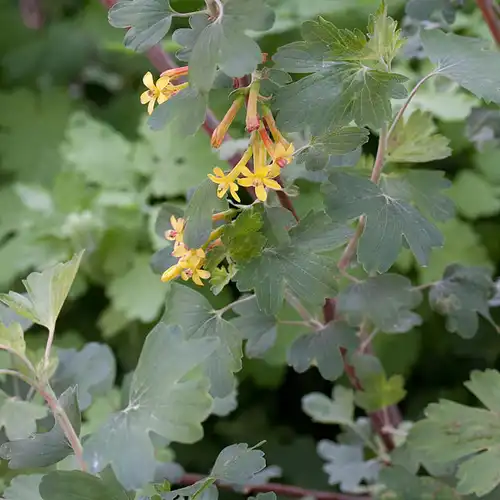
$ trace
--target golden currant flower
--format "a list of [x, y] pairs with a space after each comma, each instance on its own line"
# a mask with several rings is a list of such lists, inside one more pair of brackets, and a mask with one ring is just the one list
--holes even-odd
[[276, 143], [281, 143], [286, 149], [289, 145], [289, 142], [285, 139], [278, 128], [272, 113], [270, 109], [266, 106], [263, 106], [263, 118], [273, 138]]
[[170, 97], [171, 91], [170, 78], [169, 76], [160, 77], [155, 84], [151, 72], [147, 72], [143, 78], [143, 83], [149, 89], [142, 93], [140, 97], [141, 104], [148, 104], [148, 113], [152, 114], [156, 102], [160, 104], [166, 101]]
[[282, 142], [278, 142], [275, 148], [272, 156], [275, 164], [276, 163], [281, 169], [287, 165], [292, 161], [295, 149], [292, 143], [290, 143], [286, 147]]
[[241, 108], [244, 102], [244, 96], [238, 96], [233, 102], [229, 109], [220, 123], [216, 128], [212, 134], [211, 141], [211, 145], [215, 148], [219, 148], [224, 140], [227, 133], [238, 112]]
[[238, 179], [238, 183], [242, 186], [248, 187], [253, 186], [257, 197], [260, 201], [266, 201], [267, 197], [267, 192], [266, 187], [275, 190], [280, 190], [282, 189], [279, 183], [273, 179], [279, 175], [279, 169], [276, 169], [271, 166], [256, 166], [253, 173], [246, 167], [242, 170], [242, 174], [246, 177]]
[[250, 85], [250, 89], [248, 95], [247, 107], [246, 122], [246, 131], [251, 132], [258, 130], [260, 125], [260, 121], [257, 108], [259, 95], [260, 91], [260, 81], [256, 80]]
[[178, 243], [182, 243], [183, 241], [185, 224], [185, 220], [182, 218], [176, 218], [173, 214], [170, 218], [170, 221], [172, 229], [165, 232], [165, 238], [171, 241], [175, 241], [176, 247]]
[[178, 263], [169, 268], [162, 274], [161, 279], [162, 282], [167, 282], [172, 280], [180, 276], [183, 271], [183, 267]]
[[214, 183], [218, 184], [217, 191], [217, 196], [220, 198], [224, 197], [228, 190], [236, 201], [240, 202], [241, 200], [237, 192], [239, 188], [236, 181], [238, 174], [234, 175], [234, 169], [226, 175], [220, 167], [213, 168], [213, 174], [208, 174], [209, 179]]
[[161, 73], [161, 77], [165, 76], [168, 77], [173, 80], [180, 77], [185, 76], [189, 73], [188, 72], [189, 67], [187, 66], [182, 66], [184, 67], [173, 68], [165, 71]]

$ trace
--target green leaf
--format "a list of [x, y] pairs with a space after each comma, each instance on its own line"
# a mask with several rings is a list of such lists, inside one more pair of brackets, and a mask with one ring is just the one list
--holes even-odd
[[114, 27], [119, 28], [128, 28], [124, 39], [124, 43], [127, 48], [138, 51], [146, 51], [161, 41], [168, 32], [170, 28], [174, 12], [171, 8], [168, 0], [126, 0], [124, 1], [119, 1], [112, 6], [108, 16], [110, 24]]
[[411, 310], [418, 306], [422, 299], [422, 294], [413, 288], [410, 280], [403, 276], [390, 273], [369, 278], [359, 283], [354, 283], [350, 285], [340, 293], [337, 302], [338, 311], [350, 324], [359, 326], [366, 318], [370, 319], [374, 326], [384, 332], [400, 333], [405, 332], [422, 323], [422, 318]]
[[0, 345], [4, 346], [12, 350], [22, 356], [26, 355], [25, 354], [26, 348], [26, 344], [24, 338], [24, 333], [22, 328], [19, 323], [12, 323], [8, 326], [6, 326], [0, 322]]
[[320, 457], [328, 462], [322, 467], [328, 477], [329, 484], [334, 485], [339, 484], [341, 491], [355, 493], [363, 491], [360, 487], [362, 481], [373, 482], [377, 479], [380, 466], [378, 460], [374, 459], [366, 461], [364, 459], [362, 446], [340, 445], [328, 440], [321, 440], [318, 444], [317, 450]]
[[222, 236], [222, 240], [230, 257], [237, 263], [242, 262], [246, 262], [259, 256], [266, 242], [266, 238], [259, 232], [263, 226], [264, 222], [261, 214], [257, 211], [250, 209], [243, 212], [230, 224], [225, 226]]
[[436, 133], [437, 129], [433, 121], [431, 113], [426, 113], [416, 109], [409, 117], [406, 121], [400, 120], [397, 124], [389, 139], [387, 146], [387, 160], [394, 162], [406, 162], [419, 163], [432, 161], [446, 158], [451, 155], [451, 151], [448, 138]]
[[[135, 257], [134, 261], [131, 265], [130, 269], [125, 274], [118, 276], [110, 282], [107, 288], [107, 293], [111, 301], [113, 308], [121, 312], [130, 320], [139, 320], [145, 323], [149, 323], [157, 319], [163, 306], [166, 291], [166, 287], [153, 272], [150, 267], [150, 257], [146, 254], [138, 253]], [[165, 268], [160, 272], [164, 272]]]
[[61, 394], [69, 387], [74, 385], [78, 386], [78, 398], [79, 408], [83, 411], [89, 407], [93, 398], [105, 394], [112, 389], [115, 380], [116, 364], [114, 356], [110, 348], [104, 344], [89, 342], [79, 351], [75, 349], [58, 349], [57, 353], [59, 360], [56, 372], [51, 379], [51, 386], [57, 394]]
[[497, 328], [490, 314], [488, 302], [495, 293], [495, 287], [488, 269], [477, 267], [468, 267], [453, 263], [446, 268], [442, 280], [433, 284], [429, 294], [429, 303], [434, 310], [447, 317], [446, 327], [449, 331], [458, 333], [462, 338], [472, 338], [476, 334], [479, 325], [478, 314], [488, 320], [494, 328]]
[[95, 470], [102, 470], [107, 464], [111, 464], [118, 479], [126, 488], [135, 489], [153, 481], [156, 463], [154, 455], [154, 448], [149, 436], [152, 431], [170, 441], [188, 443], [196, 441], [202, 437], [203, 431], [201, 424], [210, 414], [212, 401], [208, 393], [208, 384], [205, 377], [201, 376], [199, 368], [218, 346], [218, 342], [214, 338], [185, 340], [179, 328], [159, 323], [148, 335], [131, 382], [129, 399], [124, 410], [111, 416], [98, 432], [92, 435], [84, 444], [84, 456], [86, 461], [93, 464]]
[[297, 156], [297, 163], [305, 163], [307, 169], [312, 170], [317, 170], [314, 165], [321, 165], [322, 169], [328, 162], [330, 155], [343, 155], [353, 151], [367, 142], [369, 138], [369, 132], [367, 129], [355, 127], [344, 127], [329, 132], [319, 137], [313, 137], [308, 145], [303, 148]]
[[349, 350], [357, 347], [358, 341], [356, 335], [356, 331], [345, 323], [340, 321], [336, 321], [328, 324], [322, 329], [313, 333], [309, 333], [300, 337], [292, 344], [288, 353], [288, 363], [299, 373], [303, 373], [312, 366], [316, 366], [322, 377], [328, 380], [336, 380], [343, 372], [344, 367], [341, 349]]
[[218, 456], [211, 470], [210, 476], [221, 481], [232, 484], [244, 485], [249, 483], [257, 473], [263, 470], [266, 466], [266, 462], [264, 458], [264, 453], [260, 450], [251, 448], [245, 443], [241, 443], [231, 445], [223, 449]]
[[[413, 170], [400, 174], [382, 175], [381, 184], [385, 193], [396, 198], [400, 198], [410, 203], [414, 203], [425, 216], [440, 221], [445, 221], [454, 216], [454, 204], [448, 197], [442, 194], [442, 190], [450, 188], [451, 182], [444, 177], [444, 172], [440, 171], [418, 170]], [[449, 195], [449, 191], [445, 194]]]
[[255, 41], [244, 34], [244, 30], [264, 31], [270, 28], [274, 21], [274, 12], [261, 0], [255, 0], [251, 5], [244, 0], [229, 0], [224, 3], [224, 7], [218, 18], [212, 21], [206, 15], [199, 19], [191, 19], [191, 28], [178, 30], [174, 35], [174, 40], [186, 47], [179, 56], [184, 60], [189, 57], [190, 72], [189, 73], [190, 83], [201, 92], [207, 92], [212, 88], [218, 68], [230, 77], [240, 77], [253, 72], [262, 61], [261, 50]]
[[359, 379], [362, 389], [357, 391], [355, 395], [355, 399], [356, 405], [368, 412], [376, 411], [398, 403], [407, 395], [404, 389], [404, 378], [400, 375], [394, 375], [389, 378], [386, 375], [379, 359], [371, 355], [359, 354], [355, 353], [351, 361], [355, 369], [357, 378]]
[[[73, 452], [60, 425], [57, 421], [49, 432], [35, 434], [25, 439], [20, 439], [4, 443], [0, 448], [0, 456], [4, 459], [9, 461], [9, 468], [14, 469], [45, 467], [57, 463]], [[77, 435], [79, 434], [81, 422], [77, 398], [77, 391], [76, 387], [69, 387], [58, 399], [60, 405], [67, 415]]]
[[9, 292], [9, 294], [0, 294], [0, 300], [12, 309], [17, 313], [53, 331], [58, 316], [72, 284], [77, 272], [84, 251], [74, 255], [70, 261], [58, 264], [41, 272], [32, 272], [23, 282], [28, 294], [27, 296], [22, 295], [15, 292]]
[[358, 245], [358, 260], [363, 266], [367, 272], [377, 271], [382, 273], [387, 271], [398, 257], [404, 238], [420, 264], [426, 265], [432, 247], [441, 247], [443, 243], [441, 234], [435, 226], [422, 216], [420, 212], [407, 203], [403, 192], [398, 199], [394, 193], [389, 194], [368, 179], [341, 173], [332, 173], [329, 178], [330, 182], [322, 186], [322, 190], [325, 197], [325, 205], [327, 212], [334, 221], [343, 222], [365, 215], [366, 219], [366, 224]]
[[212, 351], [203, 364], [205, 372], [211, 383], [210, 391], [213, 396], [224, 397], [231, 393], [236, 383], [234, 374], [241, 370], [242, 346], [242, 336], [231, 322], [226, 321], [211, 305], [203, 295], [183, 285], [172, 283], [167, 297], [165, 312], [162, 321], [168, 325], [181, 325], [185, 340], [194, 339], [209, 339], [218, 340], [216, 349]]
[[496, 215], [500, 210], [500, 190], [487, 179], [480, 174], [470, 170], [462, 170], [457, 175], [448, 194], [455, 204], [459, 213], [469, 219], [474, 219]]
[[336, 289], [334, 275], [335, 264], [331, 259], [316, 254], [336, 248], [349, 238], [351, 231], [345, 227], [333, 224], [323, 211], [309, 214], [296, 226], [289, 231], [290, 243], [266, 247], [260, 257], [242, 265], [236, 277], [238, 288], [242, 291], [255, 290], [258, 306], [265, 313], [271, 315], [277, 313], [282, 306], [286, 286], [301, 300], [312, 305], [322, 303], [325, 297], [333, 295]]
[[275, 316], [263, 313], [258, 307], [256, 297], [252, 296], [248, 300], [232, 307], [233, 311], [240, 316], [230, 321], [247, 341], [245, 348], [245, 353], [248, 358], [263, 357], [275, 344], [277, 337], [277, 320]]
[[184, 241], [188, 248], [198, 248], [207, 242], [213, 227], [212, 220], [212, 215], [214, 211], [223, 211], [227, 209], [227, 202], [218, 198], [216, 192], [216, 187], [214, 183], [206, 178], [205, 181], [199, 185], [193, 194], [187, 206], [184, 216], [186, 223], [184, 235]]
[[[283, 88], [278, 92], [275, 105], [278, 110], [278, 125], [285, 131], [301, 131], [307, 124], [314, 135], [320, 135], [328, 131], [348, 124], [354, 120], [359, 127], [365, 125], [376, 129], [392, 118], [391, 98], [404, 98], [405, 89], [401, 84], [407, 80], [402, 75], [373, 70], [359, 64], [347, 62], [326, 62], [322, 65], [325, 69], [304, 78]], [[318, 94], [325, 97], [317, 100]], [[283, 67], [288, 71], [292, 70], [288, 67]]]
[[10, 441], [29, 438], [28, 437], [37, 431], [36, 420], [44, 418], [47, 414], [47, 408], [36, 403], [19, 399], [14, 397], [10, 397], [4, 392], [0, 390], [0, 428], [4, 427], [7, 437]]
[[53, 471], [43, 476], [40, 485], [40, 494], [43, 500], [70, 500], [74, 499], [85, 500], [131, 500], [135, 497], [135, 493], [127, 493], [118, 482], [110, 470], [104, 470], [100, 477], [95, 476], [85, 472], [77, 471]]
[[316, 392], [310, 393], [302, 398], [302, 410], [316, 422], [324, 424], [329, 424], [350, 425], [354, 423], [353, 419], [354, 413], [354, 395], [353, 391], [338, 384], [334, 386], [331, 399], [323, 394]]
[[424, 499], [449, 500], [460, 500], [460, 498], [454, 489], [442, 482], [430, 477], [419, 477], [400, 466], [394, 466], [390, 467], [384, 467], [380, 472], [378, 482], [386, 486], [381, 492], [376, 495], [376, 500], [420, 500]]
[[39, 485], [43, 476], [40, 474], [32, 474], [30, 475], [20, 475], [15, 477], [11, 480], [10, 484], [5, 490], [4, 494], [5, 500], [43, 500], [39, 493]]
[[470, 382], [465, 383], [467, 387], [488, 409], [474, 408], [446, 400], [430, 404], [425, 411], [425, 419], [416, 423], [410, 431], [408, 444], [424, 457], [436, 464], [450, 464], [460, 460], [456, 473], [458, 480], [457, 491], [463, 495], [472, 494], [482, 496], [494, 489], [500, 482], [497, 472], [500, 462], [500, 435], [498, 429], [498, 411], [500, 407], [497, 391], [500, 375], [496, 370], [487, 370], [483, 372], [472, 371]]
[[490, 50], [491, 43], [484, 40], [456, 35], [452, 33], [445, 34], [442, 30], [427, 30], [421, 32], [421, 38], [426, 54], [437, 67], [436, 72], [453, 80], [480, 98], [500, 104], [500, 89], [496, 83], [500, 78], [500, 56], [496, 50]]
[[197, 92], [193, 88], [188, 88], [176, 94], [163, 103], [157, 106], [149, 118], [148, 123], [151, 128], [156, 131], [164, 128], [167, 124], [173, 126], [180, 135], [192, 135], [196, 133], [205, 119], [207, 104], [207, 99], [205, 95]]

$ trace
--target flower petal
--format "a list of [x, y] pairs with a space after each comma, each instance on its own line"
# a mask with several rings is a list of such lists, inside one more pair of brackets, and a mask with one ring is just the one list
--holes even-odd
[[249, 178], [245, 178], [243, 179], [239, 179], [237, 180], [238, 184], [245, 187], [249, 187], [253, 185], [253, 179]]
[[218, 176], [219, 177], [224, 177], [225, 175], [223, 170], [219, 167], [215, 167], [213, 170], [214, 174]]
[[281, 190], [282, 188], [278, 182], [272, 179], [266, 179], [268, 178], [264, 179], [263, 180], [264, 185], [272, 189], [277, 190]]
[[267, 192], [263, 184], [260, 184], [256, 186], [255, 191], [257, 198], [261, 201], [266, 201], [267, 197]]
[[233, 197], [237, 202], [241, 202], [241, 200], [237, 192], [238, 190], [238, 185], [235, 183], [231, 183], [230, 186], [230, 190], [231, 194]]
[[165, 93], [160, 93], [158, 97], [158, 104], [161, 104], [167, 101], [170, 97], [170, 95], [166, 95]]
[[200, 277], [204, 279], [208, 279], [211, 275], [211, 273], [210, 272], [206, 270], [201, 269], [197, 271], [197, 273]]
[[149, 112], [147, 113], [151, 115], [153, 112], [156, 100], [156, 98], [152, 98], [154, 99], [151, 99], [148, 105], [147, 111]]
[[140, 99], [141, 104], [147, 104], [152, 98], [150, 91], [145, 91], [141, 94]]
[[192, 275], [192, 280], [196, 285], [200, 286], [204, 286], [204, 285], [197, 273], [196, 273]]
[[163, 76], [159, 78], [156, 83], [156, 88], [161, 91], [162, 90], [169, 85], [170, 81], [170, 78], [167, 76]]
[[219, 185], [219, 186], [217, 190], [217, 194], [218, 198], [223, 198], [226, 193], [227, 192], [229, 187], [227, 184]]
[[153, 77], [151, 72], [147, 72], [144, 76], [143, 78], [143, 82], [145, 86], [149, 89], [153, 91], [156, 91], [156, 86], [155, 88]]
[[241, 166], [239, 170], [240, 173], [247, 177], [250, 177], [254, 175], [252, 171], [247, 167], [245, 166]]

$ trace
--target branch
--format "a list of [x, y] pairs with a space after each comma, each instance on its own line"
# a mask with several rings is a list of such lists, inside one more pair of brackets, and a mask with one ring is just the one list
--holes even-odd
[[[314, 498], [317, 500], [371, 500], [371, 496], [365, 496], [346, 494], [336, 492], [309, 490], [295, 486], [276, 483], [267, 483], [265, 484], [243, 486], [243, 493], [246, 495], [253, 493], [258, 493], [273, 492], [284, 497], [297, 498]], [[198, 474], [187, 473], [180, 478], [176, 483], [185, 486], [193, 484], [201, 480], [205, 479], [205, 476]], [[234, 490], [233, 485], [217, 483], [218, 487], [222, 489]]]
[[494, 0], [475, 0], [478, 6], [482, 13], [484, 19], [488, 26], [492, 36], [495, 41], [497, 45], [500, 45], [500, 20], [497, 14], [495, 7]]

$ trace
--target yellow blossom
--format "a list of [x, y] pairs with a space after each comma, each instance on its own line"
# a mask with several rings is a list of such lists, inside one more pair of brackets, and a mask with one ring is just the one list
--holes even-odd
[[156, 102], [160, 104], [166, 101], [170, 96], [171, 92], [168, 93], [169, 87], [173, 87], [170, 83], [170, 79], [168, 76], [160, 77], [155, 84], [151, 72], [147, 72], [143, 78], [143, 83], [149, 89], [142, 93], [140, 97], [141, 104], [148, 104], [148, 113], [152, 114]]
[[246, 178], [238, 179], [238, 183], [242, 186], [248, 187], [253, 186], [257, 197], [260, 201], [266, 201], [267, 197], [266, 187], [275, 190], [281, 190], [281, 186], [274, 178], [279, 175], [279, 169], [273, 168], [273, 166], [256, 166], [254, 172], [251, 171], [247, 168], [242, 169], [242, 173]]
[[246, 130], [249, 132], [257, 131], [260, 125], [260, 120], [258, 114], [258, 101], [260, 90], [260, 81], [256, 79], [250, 86], [248, 96], [247, 104], [246, 125]]
[[293, 155], [295, 151], [294, 147], [292, 143], [289, 143], [286, 147], [282, 142], [278, 142], [275, 147], [274, 152], [272, 156], [274, 161], [278, 166], [282, 168], [291, 162], [293, 158]]
[[176, 218], [173, 214], [170, 218], [170, 221], [172, 229], [165, 232], [165, 238], [171, 241], [175, 241], [176, 247], [178, 243], [182, 243], [183, 241], [185, 224], [185, 220], [182, 218]]
[[214, 175], [209, 173], [208, 176], [214, 183], [218, 184], [217, 191], [217, 196], [220, 198], [224, 197], [228, 190], [236, 201], [240, 202], [241, 200], [237, 193], [239, 187], [236, 183], [236, 179], [239, 174], [234, 175], [234, 168], [230, 173], [226, 175], [220, 167], [213, 168]]
[[163, 282], [167, 282], [172, 280], [180, 276], [183, 271], [183, 268], [179, 265], [181, 264], [177, 263], [169, 268], [162, 274], [161, 281]]
[[208, 279], [210, 276], [210, 272], [205, 270], [201, 269], [206, 257], [204, 250], [200, 248], [196, 249], [190, 250], [180, 259], [179, 264], [183, 269], [181, 273], [182, 279], [186, 281], [190, 279], [199, 286], [203, 286], [202, 279]]

